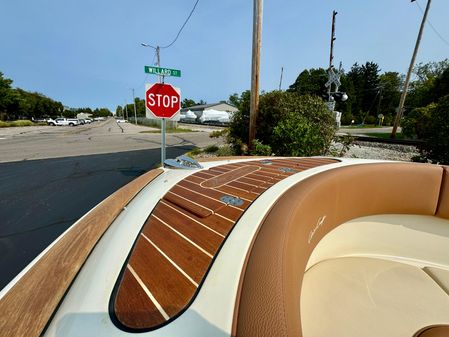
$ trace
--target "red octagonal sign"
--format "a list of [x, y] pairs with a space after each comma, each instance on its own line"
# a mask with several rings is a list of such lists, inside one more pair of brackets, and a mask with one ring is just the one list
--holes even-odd
[[155, 84], [147, 84], [146, 87], [145, 101], [146, 103], [146, 114], [147, 118], [166, 118], [173, 119], [176, 115], [180, 109], [180, 100], [181, 102], [180, 90], [179, 88], [175, 88], [168, 84], [157, 83]]

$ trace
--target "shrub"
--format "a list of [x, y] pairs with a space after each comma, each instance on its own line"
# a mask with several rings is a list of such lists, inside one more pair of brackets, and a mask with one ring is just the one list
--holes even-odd
[[419, 146], [420, 153], [423, 159], [434, 163], [449, 164], [449, 94], [440, 99], [436, 105], [430, 105], [427, 107], [429, 111], [429, 118], [427, 119], [427, 123], [417, 123], [421, 126], [417, 130], [418, 135], [425, 143]]
[[407, 138], [415, 139], [417, 138], [421, 139], [425, 131], [426, 127], [430, 122], [431, 116], [431, 112], [435, 109], [436, 105], [433, 103], [425, 107], [417, 108], [413, 110], [408, 114], [404, 118], [401, 123], [402, 130], [402, 134]]
[[[295, 93], [278, 91], [274, 91], [260, 95], [258, 119], [256, 123], [256, 136], [259, 146], [259, 150], [268, 151], [267, 145], [277, 155], [302, 155], [307, 156], [324, 154], [329, 147], [335, 132], [334, 119], [321, 98], [309, 96], [300, 96]], [[242, 109], [235, 113], [230, 124], [227, 140], [235, 154], [247, 153], [249, 118], [249, 104], [242, 104]], [[253, 153], [258, 150], [254, 148]]]
[[367, 116], [366, 116], [365, 120], [365, 124], [372, 125], [376, 124], [377, 120], [378, 119], [374, 116], [369, 115]]
[[216, 145], [210, 145], [206, 147], [205, 146], [204, 152], [207, 153], [214, 153], [218, 151], [219, 147]]
[[272, 154], [272, 150], [270, 146], [269, 145], [265, 145], [261, 142], [259, 140], [255, 139], [253, 142], [253, 147], [255, 148], [251, 151], [251, 155], [260, 156], [269, 156]]
[[19, 127], [28, 126], [32, 126], [37, 125], [32, 122], [33, 121], [27, 120], [18, 120], [14, 121], [6, 122], [0, 121], [0, 127]]

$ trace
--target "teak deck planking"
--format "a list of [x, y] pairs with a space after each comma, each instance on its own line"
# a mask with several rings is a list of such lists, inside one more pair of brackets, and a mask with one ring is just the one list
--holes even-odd
[[[199, 289], [219, 249], [240, 217], [256, 198], [271, 186], [295, 173], [319, 166], [337, 162], [337, 160], [320, 158], [300, 158], [270, 159], [227, 164], [196, 172], [179, 182], [165, 194], [156, 206], [144, 225], [124, 269], [113, 298], [115, 318], [124, 329], [141, 331], [154, 329], [175, 318], [186, 309]], [[241, 205], [229, 205], [219, 199], [224, 196], [238, 197], [241, 201]]]

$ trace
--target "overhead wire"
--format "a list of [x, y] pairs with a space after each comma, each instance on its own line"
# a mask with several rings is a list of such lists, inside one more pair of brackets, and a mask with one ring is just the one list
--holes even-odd
[[[166, 49], [172, 46], [176, 42], [180, 35], [183, 30], [193, 14], [200, 0], [196, 0], [192, 9], [184, 22], [180, 28], [178, 32], [173, 41], [169, 44], [165, 46], [161, 46], [158, 48], [162, 49]], [[147, 44], [147, 46], [153, 48], [155, 51], [152, 62], [151, 63], [153, 66], [155, 63], [155, 59], [157, 55], [157, 47], [152, 46]], [[137, 88], [141, 88], [145, 83], [147, 81], [148, 75], [147, 73], [144, 80]]]
[[[433, 25], [430, 21], [431, 20], [427, 20], [427, 23], [442, 41], [448, 46], [449, 46], [449, 42], [445, 39]], [[416, 4], [420, 11], [424, 14], [424, 11], [420, 5], [418, 1], [415, 1]]]
[[169, 44], [165, 46], [161, 46], [160, 48], [162, 49], [166, 49], [170, 47], [176, 42], [180, 35], [182, 31], [191, 17], [195, 10], [199, 1], [200, 0], [196, 0], [196, 1], [191, 11], [181, 27], [178, 32], [176, 36], [173, 41]]

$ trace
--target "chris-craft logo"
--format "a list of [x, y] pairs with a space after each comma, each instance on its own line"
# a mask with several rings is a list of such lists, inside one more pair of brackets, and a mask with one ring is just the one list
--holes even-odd
[[308, 240], [308, 244], [310, 244], [312, 239], [316, 232], [323, 224], [326, 218], [326, 216], [324, 215], [318, 219], [317, 223], [314, 228], [310, 231]]

